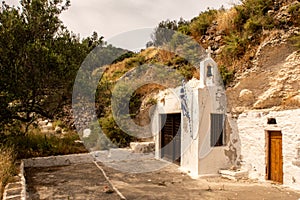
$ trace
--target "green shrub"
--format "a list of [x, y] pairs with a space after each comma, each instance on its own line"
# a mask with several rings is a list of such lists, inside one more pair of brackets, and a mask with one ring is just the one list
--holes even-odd
[[128, 70], [118, 70], [114, 71], [112, 78], [115, 79], [117, 79], [123, 76], [127, 71]]
[[188, 25], [181, 25], [183, 26], [179, 26], [178, 31], [183, 34], [188, 35], [192, 34], [191, 33], [190, 26]]
[[126, 65], [125, 63], [127, 69], [131, 69], [140, 65], [144, 64], [145, 62], [145, 57], [143, 56], [138, 55], [138, 56], [133, 57], [129, 59], [126, 63]]
[[300, 2], [296, 2], [298, 3], [293, 4], [289, 7], [288, 12], [291, 16], [292, 17], [291, 19], [296, 25], [300, 25]]
[[141, 94], [137, 94], [135, 91], [131, 96], [130, 98], [129, 105], [129, 115], [130, 113], [131, 117], [135, 117], [137, 113], [138, 113], [141, 106], [142, 102], [141, 100], [142, 96]]
[[247, 21], [244, 25], [244, 30], [248, 31], [247, 32], [252, 34], [262, 30], [263, 26], [264, 26], [263, 19], [262, 17], [251, 17], [251, 18], [247, 20]]
[[2, 141], [5, 145], [9, 147], [13, 146], [15, 150], [17, 158], [20, 159], [34, 157], [38, 157], [54, 155], [61, 155], [77, 153], [86, 152], [86, 149], [81, 145], [74, 142], [80, 138], [76, 133], [70, 133], [64, 136], [65, 137], [61, 137], [54, 135], [46, 135], [41, 133], [37, 134], [30, 131], [26, 135], [22, 134], [16, 135], [12, 134], [5, 137]]
[[215, 18], [216, 18], [217, 10], [212, 9], [208, 9], [207, 11], [200, 13], [200, 15], [192, 20], [191, 22], [190, 29], [192, 35], [200, 35], [200, 36], [205, 34], [209, 26], [211, 26], [212, 23]]
[[293, 43], [295, 47], [299, 50], [300, 50], [300, 35], [295, 35], [297, 36], [294, 36], [290, 39]]
[[131, 141], [132, 142], [134, 139], [135, 138], [126, 133], [122, 131], [116, 123], [112, 115], [110, 115], [99, 119], [99, 122], [103, 132], [113, 143], [119, 147], [127, 147]]
[[148, 99], [146, 103], [146, 105], [150, 105], [150, 106], [158, 104], [157, 103], [157, 99], [156, 99], [152, 97]]
[[188, 64], [188, 62], [185, 58], [178, 56], [174, 57], [171, 61], [171, 63], [174, 65], [184, 65]]
[[114, 64], [122, 61], [126, 59], [126, 58], [130, 58], [136, 56], [136, 54], [134, 52], [130, 51], [128, 52], [127, 52], [123, 54], [112, 62], [112, 64]]
[[225, 46], [223, 52], [222, 52], [225, 57], [233, 59], [238, 58], [240, 58], [245, 53], [247, 46], [249, 42], [248, 37], [244, 36], [242, 36], [242, 37], [235, 33], [225, 37]]
[[254, 33], [259, 30], [260, 30], [264, 27], [268, 27], [270, 26], [272, 22], [271, 18], [267, 15], [268, 10], [272, 9], [275, 3], [271, 0], [243, 0], [241, 5], [237, 5], [233, 8], [235, 8], [237, 12], [236, 18], [235, 16], [234, 23], [237, 31], [241, 32], [240, 33], [244, 31], [251, 31], [249, 32]]
[[66, 125], [60, 120], [55, 120], [53, 123], [53, 127], [57, 127], [57, 126], [62, 128], [66, 128]]
[[221, 65], [219, 68], [220, 73], [224, 84], [226, 86], [233, 81], [234, 77], [234, 72], [233, 70], [229, 70], [225, 67], [227, 66]]
[[188, 80], [192, 79], [194, 74], [196, 70], [193, 66], [189, 65], [182, 65], [184, 66], [180, 66], [178, 69], [179, 73], [187, 80]]

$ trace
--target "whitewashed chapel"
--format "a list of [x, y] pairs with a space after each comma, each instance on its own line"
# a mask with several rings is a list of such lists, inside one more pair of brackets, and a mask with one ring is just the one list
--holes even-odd
[[184, 170], [188, 172], [193, 176], [210, 175], [218, 174], [218, 171], [222, 168], [226, 168], [230, 166], [230, 162], [228, 158], [225, 154], [226, 142], [224, 127], [225, 122], [226, 102], [225, 93], [222, 81], [218, 73], [217, 63], [209, 56], [200, 63], [200, 80], [193, 79], [179, 87], [172, 89], [168, 89], [159, 93], [158, 98], [158, 104], [154, 116], [153, 125], [155, 134], [156, 157], [177, 163]]

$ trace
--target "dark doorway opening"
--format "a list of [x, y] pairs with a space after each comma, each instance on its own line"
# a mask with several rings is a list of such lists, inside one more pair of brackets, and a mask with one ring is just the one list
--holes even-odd
[[161, 158], [171, 162], [173, 162], [177, 164], [180, 164], [181, 151], [181, 115], [182, 114], [179, 113], [175, 114], [162, 114], [161, 117], [161, 125], [163, 126], [161, 130]]

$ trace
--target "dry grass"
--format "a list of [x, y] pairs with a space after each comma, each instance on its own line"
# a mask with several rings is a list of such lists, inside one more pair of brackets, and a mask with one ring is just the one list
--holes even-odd
[[15, 158], [14, 153], [12, 148], [2, 147], [0, 145], [0, 199], [2, 199], [3, 190], [5, 185], [9, 179], [14, 173], [15, 172], [14, 163]]
[[300, 95], [295, 95], [297, 96], [292, 96], [285, 99], [284, 99], [283, 103], [283, 107], [286, 109], [300, 108]]
[[235, 8], [231, 8], [230, 10], [220, 11], [218, 13], [216, 19], [218, 25], [217, 28], [218, 31], [223, 31], [227, 34], [231, 33], [230, 32], [230, 31], [234, 30], [234, 20], [238, 14]]
[[175, 57], [175, 54], [173, 52], [164, 50], [160, 50], [158, 53], [158, 57], [159, 61], [165, 62], [170, 60]]

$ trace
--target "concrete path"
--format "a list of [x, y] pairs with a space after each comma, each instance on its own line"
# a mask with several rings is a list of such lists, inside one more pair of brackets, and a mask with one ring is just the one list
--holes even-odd
[[26, 170], [27, 190], [29, 197], [28, 199], [35, 200], [45, 199], [66, 200], [95, 200], [93, 199], [114, 200], [121, 198], [114, 192], [109, 183], [105, 178], [101, 172], [93, 162], [89, 164], [78, 164], [66, 166], [45, 168], [29, 168]]
[[236, 200], [256, 200], [260, 199], [281, 200], [296, 200], [300, 199], [300, 193], [281, 187], [283, 186], [266, 183], [263, 184], [254, 182], [249, 180], [233, 181], [219, 177], [202, 179], [192, 179], [184, 173], [180, 172], [177, 166], [173, 164], [157, 171], [138, 174], [130, 174], [118, 171], [102, 164], [102, 167], [110, 178], [112, 182], [127, 199], [164, 200], [199, 200]]
[[[201, 199], [213, 200], [218, 199], [222, 200], [229, 199], [256, 199], [272, 199], [270, 200], [283, 199], [296, 200], [300, 199], [300, 193], [288, 189], [281, 186], [268, 183], [262, 184], [247, 180], [233, 181], [221, 178], [192, 179], [187, 175], [179, 170], [177, 165], [167, 163], [163, 161], [155, 160], [152, 155], [142, 155], [132, 154], [128, 151], [120, 150], [114, 151], [106, 151], [72, 157], [47, 158], [46, 160], [41, 159], [29, 160], [26, 165], [33, 164], [33, 167], [26, 168], [26, 174], [28, 199], [91, 199], [108, 199], [108, 200], [125, 198], [129, 200], [134, 199], [173, 199]], [[56, 164], [61, 163], [66, 166], [50, 166], [50, 163], [55, 161]], [[43, 167], [37, 167], [43, 165]]]

